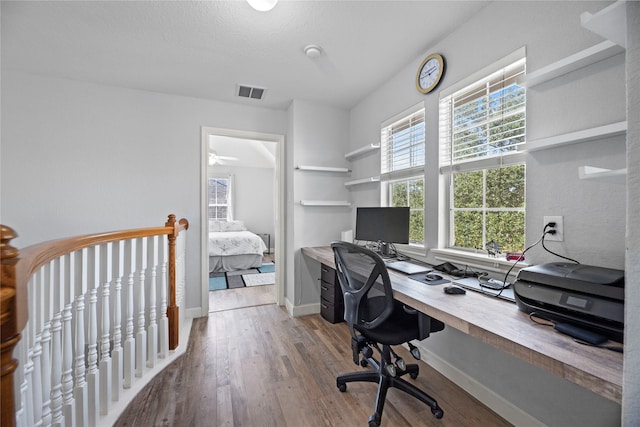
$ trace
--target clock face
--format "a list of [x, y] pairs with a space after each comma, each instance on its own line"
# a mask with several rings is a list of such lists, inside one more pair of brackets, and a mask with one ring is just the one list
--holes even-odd
[[419, 68], [416, 77], [416, 86], [418, 91], [426, 94], [435, 88], [439, 82], [444, 72], [444, 61], [441, 55], [437, 54], [432, 54], [425, 59]]

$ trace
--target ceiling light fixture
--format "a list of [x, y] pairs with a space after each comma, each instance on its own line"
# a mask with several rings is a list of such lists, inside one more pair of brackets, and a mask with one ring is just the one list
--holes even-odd
[[307, 57], [311, 58], [315, 58], [319, 57], [322, 53], [322, 49], [319, 46], [315, 45], [309, 45], [304, 48], [304, 52]]
[[250, 6], [256, 10], [266, 12], [266, 11], [270, 11], [277, 4], [278, 0], [247, 0]]

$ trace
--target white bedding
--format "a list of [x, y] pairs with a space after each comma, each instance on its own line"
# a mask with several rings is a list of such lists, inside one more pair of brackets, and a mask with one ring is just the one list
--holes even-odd
[[208, 246], [209, 256], [225, 256], [251, 254], [262, 256], [267, 248], [262, 239], [255, 234], [249, 231], [227, 231], [223, 232], [209, 232], [209, 241]]

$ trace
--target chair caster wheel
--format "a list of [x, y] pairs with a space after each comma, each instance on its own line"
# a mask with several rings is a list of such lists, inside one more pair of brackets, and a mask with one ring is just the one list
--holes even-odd
[[440, 408], [432, 408], [431, 411], [435, 418], [440, 419], [442, 418], [444, 414], [442, 409]]
[[376, 419], [375, 415], [369, 418], [368, 426], [371, 427], [379, 427], [380, 425], [380, 421]]
[[346, 383], [341, 383], [337, 385], [338, 389], [342, 392], [346, 392], [347, 388], [347, 387]]
[[418, 373], [413, 373], [413, 372], [409, 374], [412, 379], [416, 379], [418, 377]]
[[369, 363], [368, 362], [366, 359], [361, 359], [360, 364], [361, 367], [367, 367]]
[[396, 368], [396, 366], [392, 364], [388, 364], [390, 365], [386, 365], [385, 370], [386, 368], [387, 373], [392, 377], [396, 377], [397, 373]]

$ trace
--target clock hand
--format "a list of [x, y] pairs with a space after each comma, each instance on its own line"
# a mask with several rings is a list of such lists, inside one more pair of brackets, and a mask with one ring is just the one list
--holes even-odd
[[431, 75], [437, 69], [435, 66], [429, 69], [430, 70], [425, 70], [422, 75], [423, 77], [427, 75]]

